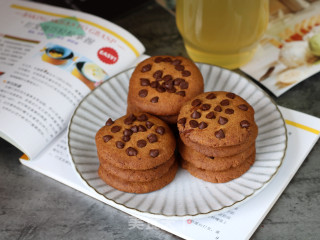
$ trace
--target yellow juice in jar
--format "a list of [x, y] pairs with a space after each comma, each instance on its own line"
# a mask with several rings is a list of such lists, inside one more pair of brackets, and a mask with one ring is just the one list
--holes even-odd
[[213, 64], [231, 69], [237, 68], [247, 63], [253, 56], [259, 40], [267, 28], [269, 12], [269, 0], [177, 0], [176, 5], [176, 20], [178, 29], [182, 36], [188, 54], [193, 61]]

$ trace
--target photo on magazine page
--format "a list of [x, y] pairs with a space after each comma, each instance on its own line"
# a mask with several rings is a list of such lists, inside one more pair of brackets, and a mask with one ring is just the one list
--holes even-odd
[[267, 32], [261, 40], [257, 51], [253, 59], [246, 65], [240, 69], [249, 75], [273, 92], [275, 96], [279, 96], [294, 86], [316, 73], [320, 71], [320, 1], [316, 0], [311, 2], [303, 1], [298, 1], [306, 3], [293, 9], [293, 5], [289, 7], [285, 5], [286, 1], [270, 1], [270, 19]]

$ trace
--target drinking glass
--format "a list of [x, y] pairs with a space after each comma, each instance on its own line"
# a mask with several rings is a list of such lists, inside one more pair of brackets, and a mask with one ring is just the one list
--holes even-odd
[[177, 0], [176, 5], [176, 21], [178, 29], [183, 38], [186, 49], [188, 54], [193, 61], [207, 63], [231, 69], [237, 68], [247, 63], [253, 56], [257, 47], [259, 40], [263, 35], [268, 25], [269, 11], [269, 0]]

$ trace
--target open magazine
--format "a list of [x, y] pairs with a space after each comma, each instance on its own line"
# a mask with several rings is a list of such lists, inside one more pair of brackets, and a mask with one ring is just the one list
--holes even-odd
[[1, 1], [0, 16], [0, 51], [1, 55], [0, 62], [0, 136], [8, 141], [25, 153], [28, 158], [33, 159], [57, 137], [66, 128], [72, 114], [81, 99], [93, 89], [113, 75], [131, 66], [145, 50], [143, 45], [130, 33], [118, 26], [110, 22], [88, 14], [40, 4], [22, 1]]
[[280, 196], [295, 174], [319, 138], [320, 134], [320, 119], [309, 115], [285, 108], [280, 107], [280, 110], [285, 120], [288, 133], [288, 145], [286, 155], [281, 167], [275, 177], [265, 189], [256, 196], [245, 203], [223, 212], [219, 212], [214, 215], [185, 219], [156, 218], [125, 207], [107, 198], [100, 194], [88, 185], [81, 177], [78, 173], [67, 151], [67, 132], [65, 131], [44, 151], [33, 161], [20, 160], [23, 164], [41, 173], [73, 188], [96, 199], [133, 216], [128, 219], [130, 227], [134, 227], [134, 223], [137, 223], [137, 218], [172, 233], [185, 239], [194, 240], [200, 239], [205, 240], [220, 239], [218, 240], [241, 239], [249, 239]]

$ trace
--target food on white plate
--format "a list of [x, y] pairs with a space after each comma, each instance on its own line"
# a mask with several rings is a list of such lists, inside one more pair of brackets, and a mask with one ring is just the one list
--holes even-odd
[[319, 33], [315, 35], [309, 39], [309, 47], [312, 54], [316, 56], [320, 56], [320, 33]]
[[288, 69], [278, 74], [276, 79], [277, 81], [275, 85], [279, 88], [284, 88], [290, 85], [294, 84], [303, 78], [303, 74], [301, 70], [295, 69]]
[[289, 68], [293, 68], [298, 67], [302, 65], [308, 64], [314, 57], [309, 48], [308, 42], [306, 41], [293, 41], [284, 44], [280, 51], [279, 58], [280, 61]]

